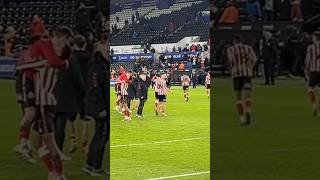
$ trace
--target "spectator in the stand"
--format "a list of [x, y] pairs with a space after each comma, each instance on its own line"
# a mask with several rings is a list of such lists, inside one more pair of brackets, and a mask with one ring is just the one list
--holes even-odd
[[14, 48], [15, 34], [15, 30], [13, 26], [9, 26], [6, 30], [6, 33], [4, 35], [4, 48], [5, 52], [4, 55], [7, 56], [12, 56], [13, 46]]
[[155, 50], [152, 46], [150, 52], [153, 53], [155, 53]]
[[278, 12], [279, 20], [288, 21], [290, 18], [290, 8], [287, 8], [291, 6], [291, 4], [290, 6], [291, 0], [278, 0], [277, 3], [278, 8]]
[[116, 22], [120, 22], [118, 21], [120, 20], [118, 16], [116, 16]]
[[294, 22], [303, 22], [304, 20], [301, 7], [301, 0], [293, 0], [291, 4], [291, 20]]
[[88, 31], [92, 31], [93, 27], [91, 19], [91, 9], [95, 8], [95, 6], [87, 6], [84, 2], [80, 2], [80, 4], [77, 10], [76, 16], [76, 28], [75, 28], [78, 33], [84, 36], [87, 36], [88, 32]]
[[44, 22], [41, 17], [38, 16], [40, 15], [34, 15], [32, 21], [30, 28], [31, 30], [31, 34], [32, 38], [37, 39], [41, 37], [45, 32], [46, 31], [46, 27]]
[[176, 25], [174, 21], [170, 21], [169, 26], [169, 31], [174, 32], [176, 29]]
[[190, 48], [191, 53], [192, 52], [196, 52], [197, 50], [197, 46], [193, 44], [192, 44]]
[[188, 58], [187, 64], [187, 68], [190, 72], [192, 69], [192, 62], [191, 58]]
[[226, 7], [223, 11], [223, 13], [220, 19], [219, 18], [219, 23], [237, 23], [239, 20], [239, 14], [238, 10], [235, 6], [233, 1], [229, 0], [230, 1], [227, 1]]
[[1, 40], [5, 39], [3, 38], [4, 36], [3, 32], [4, 34], [3, 30], [4, 32], [4, 28], [1, 24], [0, 27], [0, 55], [1, 57], [4, 53], [3, 54], [4, 42]]
[[257, 21], [255, 20], [261, 21], [262, 19], [262, 12], [261, 5], [259, 0], [248, 0], [247, 5], [247, 9], [249, 17], [252, 21]]
[[125, 22], [125, 26], [128, 27], [129, 23], [128, 19], [126, 19]]
[[133, 13], [132, 15], [132, 18], [131, 19], [133, 24], [135, 21], [135, 17]]
[[137, 38], [138, 36], [138, 34], [135, 30], [132, 35], [133, 38]]
[[274, 20], [275, 10], [275, 3], [274, 5], [275, 0], [264, 0], [263, 11], [264, 9], [264, 20], [269, 21], [270, 21]]
[[200, 52], [202, 51], [202, 47], [199, 43], [197, 46], [197, 51]]
[[185, 65], [182, 61], [179, 65], [179, 69], [180, 71], [184, 71], [185, 69]]
[[177, 47], [173, 46], [172, 52], [176, 52], [176, 48]]
[[135, 12], [136, 20], [139, 20], [140, 19], [139, 15], [140, 16], [139, 12], [137, 11]]
[[181, 52], [182, 51], [181, 47], [178, 47], [178, 52]]
[[208, 47], [207, 44], [204, 44], [203, 46], [203, 50], [206, 51], [208, 51]]

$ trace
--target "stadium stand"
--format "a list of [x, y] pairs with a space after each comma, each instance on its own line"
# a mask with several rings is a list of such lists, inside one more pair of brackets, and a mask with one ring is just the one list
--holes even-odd
[[161, 71], [166, 71], [172, 77], [170, 83], [175, 84], [179, 84], [181, 75], [185, 72], [189, 75], [195, 73], [199, 75], [201, 84], [203, 84], [203, 77], [205, 77], [207, 68], [209, 64], [209, 56], [207, 43], [209, 39], [209, 28], [210, 18], [209, 14], [210, 10], [209, 1], [197, 0], [198, 1], [184, 0], [168, 0], [164, 1], [156, 0], [147, 0], [139, 2], [133, 0], [122, 3], [116, 3], [116, 11], [112, 12], [111, 19], [112, 30], [111, 43], [111, 47], [123, 47], [126, 50], [121, 50], [121, 48], [117, 48], [116, 53], [111, 50], [111, 55], [113, 60], [111, 63], [111, 71], [116, 72], [121, 66], [128, 70], [132, 70], [137, 73], [142, 70], [146, 70], [152, 74]]
[[[209, 16], [204, 14], [203, 11], [209, 11], [209, 4], [205, 1], [177, 1], [169, 7], [164, 9], [160, 9], [154, 6], [148, 7], [143, 7], [139, 8], [135, 11], [131, 9], [126, 9], [111, 15], [111, 23], [113, 27], [113, 31], [111, 41], [111, 45], [121, 45], [125, 44], [130, 45], [137, 45], [146, 41], [150, 44], [161, 43], [175, 43], [187, 36], [200, 36], [202, 41], [207, 40], [209, 36], [209, 29], [204, 27], [208, 27], [209, 21]], [[126, 26], [124, 17], [128, 18], [138, 12], [139, 14], [139, 19], [133, 23], [129, 21]], [[117, 22], [116, 17], [120, 17]], [[194, 28], [190, 28], [191, 25]]]
[[[2, 6], [0, 6], [0, 56], [12, 56], [16, 57], [23, 47], [23, 46], [29, 42], [31, 33], [33, 16], [38, 15], [42, 20], [46, 30], [50, 32], [59, 26], [66, 26], [81, 34], [85, 35], [87, 37], [93, 36], [96, 40], [101, 33], [101, 31], [106, 31], [107, 27], [100, 28], [106, 19], [106, 8], [101, 7], [100, 4], [105, 4], [101, 1], [89, 1], [85, 0], [81, 1], [75, 0], [46, 0], [42, 1], [14, 0], [10, 1], [4, 0]], [[94, 11], [101, 12], [100, 16], [98, 12], [95, 15]], [[88, 17], [84, 20], [83, 16]]]
[[[300, 66], [294, 67], [293, 62], [296, 61], [300, 63], [304, 61], [303, 50], [311, 41], [308, 33], [312, 31], [320, 26], [319, 19], [320, 5], [318, 0], [302, 1], [299, 5], [302, 19], [295, 19], [295, 17], [292, 13], [295, 5], [290, 0], [278, 1], [269, 1], [273, 2], [272, 11], [272, 18], [266, 18], [266, 14], [264, 1], [254, 0], [249, 1], [259, 3], [261, 14], [261, 18], [255, 17], [250, 17], [248, 7], [248, 1], [244, 0], [232, 1], [228, 1], [214, 0], [215, 7], [211, 7], [211, 16], [213, 20], [214, 27], [212, 29], [214, 42], [213, 51], [214, 51], [213, 56], [211, 56], [214, 69], [216, 73], [220, 72], [224, 73], [228, 73], [229, 66], [226, 57], [226, 50], [231, 44], [234, 33], [243, 36], [246, 43], [253, 46], [259, 58], [259, 42], [263, 37], [262, 35], [264, 31], [268, 31], [273, 34], [273, 38], [277, 45], [278, 52], [277, 57], [277, 74], [287, 73], [298, 75], [302, 75], [303, 73]], [[239, 11], [239, 21], [235, 23], [225, 23], [219, 22], [223, 12], [226, 7], [228, 2], [232, 2], [234, 7]], [[259, 71], [259, 67], [257, 67], [257, 75], [264, 72]], [[258, 64], [262, 64], [260, 58]], [[296, 59], [298, 56], [298, 60], [291, 60]]]

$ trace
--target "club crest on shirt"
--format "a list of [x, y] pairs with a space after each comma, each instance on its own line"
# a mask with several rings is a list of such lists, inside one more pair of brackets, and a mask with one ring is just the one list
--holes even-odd
[[32, 92], [28, 92], [27, 97], [28, 98], [30, 99], [35, 97], [34, 93]]

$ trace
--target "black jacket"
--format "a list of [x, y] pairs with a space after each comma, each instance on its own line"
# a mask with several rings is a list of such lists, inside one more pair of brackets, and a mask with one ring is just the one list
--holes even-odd
[[90, 54], [85, 51], [74, 51], [73, 54], [74, 59], [78, 62], [83, 79], [86, 83], [87, 80], [88, 70], [89, 66], [88, 68], [90, 62], [91, 62], [93, 58]]
[[77, 101], [78, 97], [85, 97], [85, 83], [81, 77], [82, 76], [81, 74], [79, 65], [77, 61], [73, 58], [72, 57], [69, 61], [69, 66], [68, 70], [63, 70], [58, 72], [58, 80], [54, 90], [54, 93], [57, 100], [56, 111], [58, 113], [70, 113], [70, 114], [74, 113], [79, 112], [80, 109], [79, 109]]
[[[85, 82], [87, 82], [87, 80], [89, 64], [92, 60], [92, 56], [90, 56], [90, 54], [85, 51], [74, 51], [72, 56], [79, 65], [81, 76], [82, 81]], [[79, 107], [82, 109], [84, 106], [84, 102], [85, 96], [79, 96], [81, 97], [77, 97]], [[85, 91], [87, 91], [87, 84], [85, 83]]]
[[148, 96], [148, 91], [149, 83], [147, 81], [143, 81], [143, 80], [139, 78], [137, 82], [137, 96], [140, 100], [141, 99], [147, 100]]
[[136, 90], [137, 92], [136, 88], [137, 82], [137, 78], [132, 78], [132, 82], [128, 85], [127, 93], [128, 91], [128, 97], [132, 98], [135, 97], [136, 97]]
[[105, 110], [106, 110], [107, 114], [107, 118], [109, 115], [109, 81], [109, 69], [107, 61], [103, 58], [101, 54], [97, 54], [99, 55], [96, 55], [95, 59], [91, 64], [90, 62], [88, 73], [88, 79], [87, 83], [88, 89], [86, 96], [86, 103], [85, 105], [86, 113], [90, 116], [97, 118], [99, 113]]

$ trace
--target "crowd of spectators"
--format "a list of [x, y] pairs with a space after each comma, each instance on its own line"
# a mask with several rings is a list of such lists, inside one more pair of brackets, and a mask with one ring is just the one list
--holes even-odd
[[[295, 76], [304, 76], [304, 62], [306, 54], [307, 47], [312, 43], [312, 36], [304, 31], [303, 33], [299, 28], [294, 28], [289, 31], [278, 31], [274, 32], [268, 31], [263, 32], [263, 37], [258, 37], [254, 40], [246, 43], [252, 46], [258, 58], [258, 61], [255, 67], [255, 76], [262, 76], [265, 74], [264, 69], [264, 64], [266, 60], [266, 56], [271, 57], [274, 74], [278, 76], [282, 75], [290, 77]], [[227, 50], [232, 44], [232, 42], [221, 41], [216, 47], [215, 57], [215, 61], [223, 65], [222, 71], [223, 75], [230, 67], [227, 58]], [[270, 39], [269, 43], [273, 44], [273, 48], [272, 48], [267, 51], [264, 49], [264, 45], [263, 43], [266, 39]], [[288, 37], [284, 38], [284, 34], [288, 35]], [[265, 36], [269, 36], [268, 38]]]
[[[10, 24], [0, 25], [0, 56], [13, 57], [18, 57], [23, 48], [28, 44], [33, 41], [35, 36], [36, 37], [41, 34], [46, 36], [50, 36], [50, 32], [56, 27], [51, 24], [49, 24], [40, 16], [42, 15], [35, 12], [28, 22], [24, 24]], [[92, 1], [84, 0], [80, 1], [77, 9], [75, 9], [75, 15], [73, 23], [66, 25], [68, 27], [72, 29], [76, 34], [80, 34], [86, 37], [89, 44], [91, 44], [101, 38], [100, 35], [107, 31], [109, 29], [107, 21], [107, 13], [106, 8], [98, 7], [99, 3], [107, 5], [101, 1]]]
[[228, 1], [213, 0], [211, 8], [211, 16], [215, 23], [236, 23], [240, 21], [283, 21], [304, 22], [304, 14], [307, 10], [302, 5], [303, 2], [300, 0], [226, 0]]

